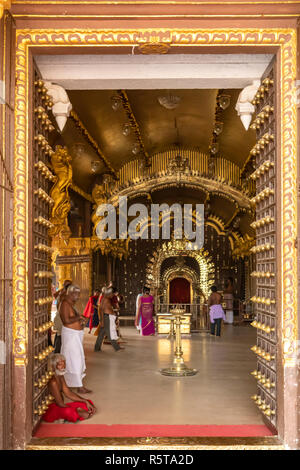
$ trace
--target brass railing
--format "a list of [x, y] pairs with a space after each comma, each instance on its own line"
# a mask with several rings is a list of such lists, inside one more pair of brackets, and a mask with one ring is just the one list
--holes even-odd
[[173, 308], [178, 307], [184, 309], [186, 313], [192, 314], [191, 321], [191, 332], [209, 331], [209, 320], [207, 304], [200, 303], [190, 304], [184, 304], [160, 303], [158, 303], [155, 309], [156, 313], [171, 313]]
[[253, 193], [256, 184], [251, 180], [246, 181], [241, 178], [241, 168], [232, 162], [222, 157], [216, 157], [215, 162], [214, 174], [210, 174], [208, 166], [209, 159], [208, 155], [197, 150], [185, 149], [176, 150], [175, 148], [167, 151], [155, 154], [150, 159], [151, 165], [141, 171], [140, 164], [141, 160], [133, 160], [127, 163], [119, 170], [117, 186], [125, 185], [129, 181], [133, 183], [143, 175], [143, 177], [150, 177], [163, 176], [163, 173], [168, 171], [170, 161], [180, 153], [182, 159], [187, 159], [191, 172], [197, 172], [197, 176], [209, 177], [233, 186], [247, 189], [249, 193]]

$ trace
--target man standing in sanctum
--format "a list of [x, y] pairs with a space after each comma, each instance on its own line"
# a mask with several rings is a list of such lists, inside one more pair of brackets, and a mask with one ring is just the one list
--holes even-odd
[[217, 287], [212, 285], [211, 289], [212, 293], [209, 298], [208, 301], [208, 305], [210, 308], [209, 313], [211, 325], [211, 335], [215, 335], [215, 330], [217, 326], [216, 336], [220, 337], [221, 333], [221, 325], [222, 319], [225, 320], [226, 318], [223, 309], [221, 305], [222, 298], [221, 294], [217, 292]]
[[60, 314], [63, 325], [61, 334], [62, 338], [62, 344], [61, 353], [66, 357], [66, 370], [65, 379], [68, 387], [74, 387], [78, 388], [78, 393], [88, 393], [91, 392], [82, 385], [82, 380], [85, 375], [85, 369], [86, 369], [84, 352], [83, 347], [84, 326], [86, 322], [86, 318], [78, 314], [74, 307], [74, 306], [80, 295], [80, 287], [72, 285], [67, 288], [67, 293], [62, 302], [60, 308]]

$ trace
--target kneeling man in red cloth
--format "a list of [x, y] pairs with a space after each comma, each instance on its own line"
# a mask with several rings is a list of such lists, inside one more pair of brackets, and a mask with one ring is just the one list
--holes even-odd
[[[75, 422], [79, 420], [84, 420], [90, 418], [95, 413], [96, 409], [92, 401], [86, 399], [71, 391], [65, 381], [64, 376], [66, 369], [66, 361], [64, 356], [60, 354], [53, 354], [50, 358], [52, 370], [54, 374], [49, 383], [49, 390], [55, 400], [55, 402], [51, 404], [43, 416], [44, 421], [51, 423], [57, 420], [62, 420], [70, 422]], [[64, 404], [64, 396], [73, 401]]]

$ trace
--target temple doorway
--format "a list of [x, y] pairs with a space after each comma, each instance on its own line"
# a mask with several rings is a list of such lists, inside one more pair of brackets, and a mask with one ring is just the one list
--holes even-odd
[[[52, 247], [55, 251], [53, 266], [60, 284], [67, 278], [80, 285], [82, 293], [80, 310], [93, 290], [111, 281], [125, 298], [120, 310], [120, 325], [126, 350], [124, 354], [142, 375], [141, 394], [167, 385], [162, 377], [153, 381], [151, 376], [171, 363], [173, 351], [171, 317], [175, 305], [180, 304], [183, 318], [181, 328], [184, 339], [184, 359], [192, 366], [197, 363], [200, 370], [193, 383], [207, 382], [201, 393], [202, 401], [210, 389], [220, 388], [231, 399], [230, 384], [237, 381], [233, 396], [234, 403], [242, 397], [236, 422], [263, 426], [263, 417], [248, 397], [252, 395], [259, 404], [264, 400], [264, 415], [272, 425], [276, 422], [274, 386], [277, 374], [263, 363], [257, 366], [255, 352], [250, 349], [257, 336], [250, 323], [254, 321], [254, 294], [258, 286], [250, 273], [259, 269], [253, 248], [256, 242], [255, 223], [256, 216], [252, 201], [256, 194], [255, 171], [256, 165], [252, 150], [257, 148], [255, 133], [243, 124], [236, 110], [243, 88], [230, 89], [212, 88], [153, 89], [153, 83], [144, 89], [85, 89], [77, 76], [66, 92], [73, 109], [60, 134], [56, 131], [52, 139], [55, 152], [50, 154], [52, 168], [57, 177], [57, 186], [50, 194], [54, 201], [51, 219]], [[112, 407], [106, 419], [112, 419], [117, 397], [111, 393], [116, 384], [124, 397], [131, 386], [127, 381], [127, 371], [120, 354], [111, 356], [110, 345], [103, 345], [103, 355], [93, 351], [93, 336], [85, 335], [88, 371], [85, 384], [93, 391], [92, 399], [97, 404], [101, 391], [99, 377], [95, 372], [98, 366], [102, 369], [101, 383], [106, 381]], [[126, 196], [128, 204], [127, 222], [132, 224], [134, 203], [139, 207], [147, 207], [147, 214], [139, 219], [139, 236], [119, 239], [100, 239], [96, 232], [101, 219], [96, 209], [103, 203], [118, 207], [120, 199]], [[209, 333], [210, 320], [208, 299], [214, 284], [222, 295], [226, 290], [226, 279], [234, 278], [232, 292], [237, 308], [232, 308], [235, 325], [223, 325], [221, 346], [218, 350]], [[190, 249], [187, 237], [177, 237], [178, 227], [175, 223], [176, 206], [197, 205], [203, 206], [204, 236], [195, 249]], [[133, 322], [136, 311], [136, 298], [145, 284], [150, 288], [155, 303], [157, 335], [154, 339], [137, 337]], [[270, 243], [262, 251], [273, 250], [273, 230], [274, 201], [271, 190], [274, 177], [271, 164], [265, 166], [263, 152], [257, 160], [265, 173], [270, 170], [271, 183], [261, 197], [271, 197], [259, 218], [264, 218], [265, 232], [264, 243]], [[178, 396], [175, 385], [170, 387], [169, 394], [174, 396], [175, 423], [182, 423], [195, 414], [194, 422], [205, 423], [201, 401], [185, 410], [183, 404], [176, 406]], [[166, 204], [173, 212], [172, 216], [160, 213], [157, 224], [159, 237], [152, 237], [151, 209]], [[264, 281], [258, 282], [260, 297], [270, 299], [270, 314], [274, 313], [274, 278], [267, 286]], [[224, 377], [217, 367], [217, 381], [213, 372], [219, 351], [222, 357], [231, 357], [233, 361]], [[274, 138], [270, 131], [260, 144], [260, 148], [268, 147], [266, 161], [275, 158]], [[270, 343], [259, 344], [269, 355], [273, 366], [274, 360], [271, 325], [264, 316], [259, 323], [269, 327]], [[264, 103], [270, 108], [270, 129], [274, 127], [274, 94], [271, 90]], [[181, 222], [181, 227], [188, 223], [195, 228], [196, 221], [194, 209]], [[270, 387], [266, 394], [261, 388], [255, 395], [257, 384], [253, 377], [264, 380]], [[108, 373], [112, 370], [126, 374], [123, 385]], [[37, 74], [51, 74], [39, 56]], [[99, 412], [93, 421], [98, 424], [110, 424]], [[160, 402], [157, 415], [162, 414], [167, 421], [168, 410]], [[211, 412], [212, 424], [223, 424], [219, 419], [220, 414]], [[60, 205], [69, 206], [68, 217], [63, 219]], [[44, 412], [40, 394], [36, 399], [37, 411]], [[103, 143], [106, 156], [94, 144], [94, 138]], [[40, 99], [41, 80], [36, 79], [36, 96]], [[40, 198], [41, 216], [46, 219], [44, 200]], [[262, 79], [274, 76], [274, 69], [269, 67]], [[134, 426], [140, 419], [136, 413], [129, 416]], [[35, 125], [36, 133], [40, 131], [40, 119], [37, 112]], [[148, 112], [151, 117], [152, 135], [148, 133]], [[108, 120], [95, 120], [101, 112]], [[105, 367], [101, 356], [108, 355]], [[199, 135], [191, 129], [203, 128]], [[63, 139], [64, 147], [55, 145]], [[153, 423], [149, 414], [146, 424]], [[265, 259], [273, 259], [273, 251]], [[139, 380], [132, 387], [138, 390]], [[169, 225], [169, 238], [165, 235]], [[126, 406], [123, 417], [126, 423]], [[41, 160], [44, 151], [41, 145]]]
[[[137, 295], [146, 281], [157, 301], [161, 298], [173, 303], [193, 303], [193, 291], [207, 300], [212, 283], [217, 279], [219, 291], [223, 291], [226, 277], [235, 277], [235, 292], [244, 308], [236, 315], [239, 325], [226, 325], [222, 348], [212, 343], [204, 328], [198, 336], [187, 340], [185, 352], [187, 361], [197, 361], [199, 351], [205, 350], [213, 364], [218, 360], [218, 351], [224, 358], [228, 352], [239, 364], [241, 376], [236, 377], [231, 364], [223, 378], [230, 396], [230, 382], [247, 383], [247, 387], [235, 388], [234, 393], [243, 394], [243, 405], [237, 419], [248, 419], [251, 414], [257, 424], [266, 419], [269, 427], [277, 427], [277, 320], [276, 261], [276, 214], [276, 158], [274, 133], [277, 128], [276, 114], [275, 71], [270, 65], [265, 71], [265, 63], [261, 75], [263, 91], [255, 94], [257, 119], [253, 123], [256, 134], [248, 134], [236, 114], [234, 106], [242, 90], [242, 86], [226, 91], [220, 88], [182, 89], [164, 95], [161, 89], [119, 91], [74, 89], [67, 90], [73, 105], [85, 119], [86, 128], [76, 111], [72, 112], [65, 130], [60, 132], [51, 123], [44, 127], [40, 110], [45, 101], [49, 103], [40, 71], [36, 68], [34, 93], [37, 106], [33, 121], [36, 152], [31, 152], [35, 159], [29, 163], [34, 169], [35, 186], [30, 203], [36, 217], [30, 221], [34, 235], [29, 252], [34, 253], [36, 262], [30, 272], [35, 295], [30, 300], [34, 314], [34, 326], [31, 331], [33, 355], [31, 377], [35, 378], [31, 399], [32, 428], [36, 427], [49, 401], [47, 387], [48, 322], [49, 288], [48, 254], [53, 252], [52, 263], [59, 282], [69, 278], [81, 285], [85, 301], [99, 283], [115, 282], [125, 295], [123, 317], [135, 317]], [[173, 271], [171, 279], [166, 260], [181, 253], [186, 260], [189, 256], [178, 240], [155, 243], [145, 236], [139, 241], [126, 239], [102, 241], [96, 237], [97, 208], [102, 202], [117, 206], [117, 197], [125, 196], [148, 207], [152, 204], [196, 203], [204, 204], [206, 229], [203, 246], [196, 249], [193, 256], [200, 267], [201, 281], [197, 285]], [[150, 380], [148, 372], [155, 373], [170, 359], [173, 344], [166, 338], [149, 338], [147, 350], [132, 324], [128, 336], [136, 351], [131, 357], [138, 362], [144, 381]], [[104, 364], [103, 357], [93, 355], [92, 336], [86, 336], [88, 366], [95, 371], [100, 364], [109, 389], [113, 389], [115, 382], [107, 380], [115, 375], [127, 379], [126, 360], [116, 363], [116, 355]], [[154, 146], [144, 128], [132, 116], [135, 103], [140, 122], [147, 122], [150, 105], [158, 111], [152, 125], [158, 125], [151, 138], [157, 140]], [[165, 133], [159, 132], [159, 121], [175, 102], [182, 103], [183, 110], [177, 113]], [[197, 143], [198, 134], [191, 132], [192, 124], [197, 128], [199, 123], [210, 124], [211, 135], [202, 132]], [[161, 288], [161, 268], [166, 263], [165, 279], [169, 282], [169, 297]], [[103, 130], [93, 127], [99, 108], [108, 118], [96, 122], [109, 127]], [[105, 149], [111, 160], [107, 160], [93, 136], [106, 138]], [[190, 111], [193, 105], [204, 114], [194, 119], [197, 114], [190, 112], [190, 121], [184, 118], [184, 106]], [[175, 398], [173, 419], [184, 420], [184, 410], [178, 411]], [[98, 379], [96, 375], [90, 378], [90, 386], [100, 395]], [[49, 183], [62, 177], [58, 196]], [[204, 360], [200, 370], [209, 376], [211, 369]], [[234, 134], [222, 131], [227, 122], [229, 127], [239, 129]], [[141, 232], [149, 228], [149, 219], [140, 222]], [[138, 143], [126, 139], [130, 132], [138, 137]], [[134, 134], [127, 124], [119, 109], [134, 126]], [[213, 386], [216, 390], [220, 383], [211, 375]], [[113, 126], [123, 135], [116, 140]], [[227, 159], [219, 153], [221, 147], [227, 152]], [[248, 395], [252, 396], [258, 408], [253, 407]], [[48, 228], [52, 236], [52, 246], [49, 246]], [[163, 388], [163, 378], [154, 382]], [[69, 210], [59, 212], [61, 203]], [[262, 203], [255, 212], [253, 203]], [[244, 381], [246, 361], [248, 381]], [[159, 403], [166, 411], [169, 403]], [[158, 107], [159, 99], [168, 106]], [[145, 131], [145, 145], [140, 139]], [[200, 313], [209, 317], [204, 307]], [[150, 367], [145, 359], [154, 360]], [[65, 147], [54, 147], [64, 141]], [[125, 386], [121, 391], [127, 399]], [[49, 136], [52, 126], [56, 132]], [[164, 226], [160, 218], [159, 229]], [[189, 273], [194, 266], [187, 266]], [[47, 204], [53, 204], [52, 212]]]
[[190, 304], [191, 298], [191, 287], [190, 282], [186, 279], [181, 277], [177, 277], [170, 281], [169, 287], [170, 291], [170, 295], [169, 302], [171, 304]]

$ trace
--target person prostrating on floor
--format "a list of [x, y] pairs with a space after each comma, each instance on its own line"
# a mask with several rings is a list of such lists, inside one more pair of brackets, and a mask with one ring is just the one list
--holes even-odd
[[[49, 390], [55, 401], [49, 407], [43, 416], [43, 420], [50, 423], [59, 420], [63, 420], [69, 422], [74, 422], [84, 420], [90, 418], [95, 413], [96, 409], [92, 401], [86, 399], [71, 391], [67, 385], [64, 376], [66, 372], [66, 361], [64, 356], [60, 354], [53, 354], [50, 358], [50, 367], [54, 374], [48, 384]], [[72, 402], [64, 403], [64, 397], [68, 398]]]
[[[95, 333], [95, 335], [98, 334], [98, 336], [95, 344], [94, 351], [100, 351], [103, 343], [104, 338], [105, 334], [116, 352], [125, 349], [119, 345], [117, 341], [116, 327], [115, 323], [116, 317], [113, 307], [112, 300], [114, 296], [113, 288], [111, 287], [105, 289], [103, 297], [99, 306], [99, 312], [100, 328]], [[112, 322], [110, 317], [112, 317]]]
[[222, 319], [225, 320], [226, 318], [221, 304], [222, 298], [221, 294], [217, 292], [217, 287], [212, 285], [211, 290], [212, 292], [208, 300], [209, 312], [211, 329], [210, 331], [211, 335], [221, 336], [221, 327]]

